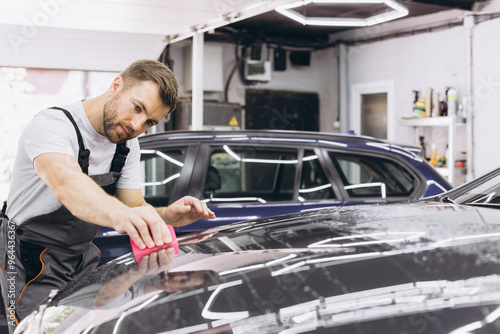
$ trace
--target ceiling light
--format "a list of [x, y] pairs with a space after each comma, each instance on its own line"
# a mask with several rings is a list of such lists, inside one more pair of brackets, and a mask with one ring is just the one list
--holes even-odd
[[[281, 14], [290, 18], [304, 25], [329, 26], [344, 26], [361, 27], [370, 26], [407, 16], [409, 12], [406, 8], [394, 0], [304, 0], [276, 7], [275, 10]], [[302, 6], [305, 6], [311, 3], [346, 4], [373, 4], [382, 3], [393, 9], [391, 11], [365, 18], [346, 18], [324, 17], [307, 17], [292, 9]]]

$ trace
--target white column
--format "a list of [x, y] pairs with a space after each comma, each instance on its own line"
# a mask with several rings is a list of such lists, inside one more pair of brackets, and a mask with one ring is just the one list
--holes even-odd
[[340, 44], [338, 49], [339, 53], [339, 85], [339, 102], [340, 130], [342, 132], [349, 130], [353, 126], [350, 122], [348, 96], [349, 96], [348, 65], [348, 47], [344, 44]]
[[193, 36], [192, 68], [192, 107], [191, 130], [203, 130], [203, 67], [204, 35], [203, 33], [198, 33]]
[[456, 171], [455, 166], [456, 162], [455, 153], [455, 147], [456, 139], [455, 141], [456, 131], [456, 115], [451, 115], [449, 120], [450, 122], [448, 126], [448, 155], [447, 159], [448, 169], [448, 180], [453, 187], [457, 186], [454, 184], [455, 180], [455, 173]]
[[466, 103], [464, 106], [466, 114], [466, 123], [467, 160], [466, 164], [467, 170], [467, 182], [475, 178], [474, 168], [473, 161], [474, 163], [473, 141], [474, 135], [473, 137], [474, 109], [474, 103], [473, 96], [474, 98], [473, 83], [473, 31], [475, 24], [475, 17], [471, 15], [464, 18], [465, 37], [466, 67], [466, 88], [467, 90], [465, 95], [466, 99]]

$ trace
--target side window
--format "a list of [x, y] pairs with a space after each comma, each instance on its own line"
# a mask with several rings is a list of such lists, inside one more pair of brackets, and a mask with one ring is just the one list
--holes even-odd
[[327, 178], [319, 162], [318, 157], [312, 150], [305, 150], [304, 154], [300, 187], [299, 192], [299, 200], [304, 201], [311, 200], [334, 199], [335, 195], [331, 184]]
[[395, 162], [385, 158], [369, 156], [346, 154], [340, 154], [333, 152], [329, 152], [329, 156], [337, 167], [345, 188], [351, 197], [380, 197], [385, 198], [389, 197], [408, 196], [413, 192], [415, 183], [415, 178], [405, 167]]
[[211, 151], [208, 171], [205, 184], [204, 198], [209, 202], [218, 203], [243, 202], [257, 202], [264, 203], [272, 201], [291, 201], [293, 197], [294, 183], [298, 160], [297, 155], [297, 149], [291, 149], [279, 147], [265, 147], [237, 145], [213, 146]]
[[168, 205], [169, 200], [182, 170], [187, 150], [187, 147], [180, 147], [176, 148], [170, 148], [158, 150], [141, 150], [141, 185], [144, 196], [147, 202], [154, 206], [164, 206]]

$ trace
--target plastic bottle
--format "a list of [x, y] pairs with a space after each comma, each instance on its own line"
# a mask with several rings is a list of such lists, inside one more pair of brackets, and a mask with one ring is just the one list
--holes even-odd
[[431, 115], [432, 117], [436, 117], [440, 116], [440, 107], [439, 94], [437, 91], [433, 91], [432, 96], [432, 111]]
[[447, 92], [447, 108], [448, 106], [447, 112], [448, 116], [453, 116], [456, 114], [457, 110], [457, 91], [453, 88], [449, 88]]
[[424, 140], [424, 138], [423, 136], [419, 136], [419, 140], [416, 145], [421, 147], [421, 155], [425, 160], [427, 156], [426, 151]]
[[449, 155], [449, 151], [448, 144], [446, 145], [445, 158], [445, 162], [444, 167], [448, 167]]
[[430, 163], [431, 165], [436, 167], [438, 164], [438, 153], [437, 148], [435, 143], [433, 143], [432, 146], [431, 152]]

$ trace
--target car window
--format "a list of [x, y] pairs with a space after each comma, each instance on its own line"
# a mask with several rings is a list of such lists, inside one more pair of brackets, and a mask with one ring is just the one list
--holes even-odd
[[164, 206], [168, 205], [169, 200], [177, 182], [184, 164], [185, 157], [187, 151], [187, 147], [179, 147], [175, 148], [169, 148], [158, 150], [141, 150], [141, 185], [144, 196], [147, 202], [154, 206]]
[[330, 182], [326, 176], [320, 163], [317, 155], [311, 150], [305, 150], [303, 159], [301, 180], [299, 192], [299, 200], [303, 201], [327, 199], [335, 199], [335, 195]]
[[298, 150], [279, 147], [269, 147], [247, 146], [239, 144], [237, 145], [228, 145], [212, 146], [209, 161], [209, 166], [205, 184], [204, 199], [208, 202], [220, 203], [239, 202], [255, 202], [266, 203], [270, 201], [293, 201], [294, 182], [298, 161]]
[[344, 185], [344, 188], [351, 197], [380, 197], [384, 198], [388, 197], [409, 196], [413, 191], [415, 184], [415, 177], [402, 165], [391, 160], [379, 157], [349, 154], [342, 154], [334, 152], [329, 152], [330, 157], [339, 170], [340, 177]]

